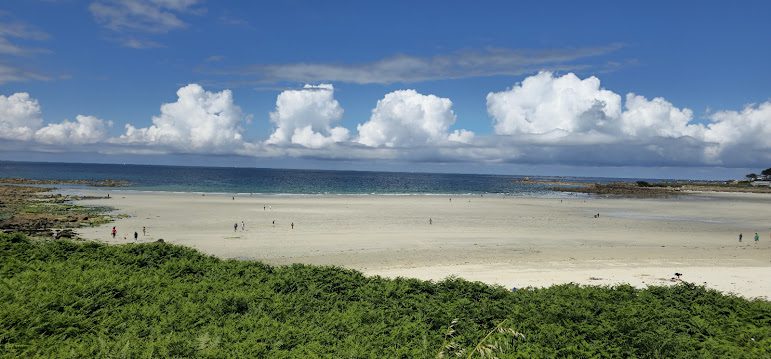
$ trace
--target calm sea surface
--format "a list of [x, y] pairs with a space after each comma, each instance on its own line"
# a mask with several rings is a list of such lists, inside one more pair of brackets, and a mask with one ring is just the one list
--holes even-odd
[[[19, 177], [33, 179], [86, 179], [90, 180], [109, 179], [130, 181], [130, 185], [125, 189], [151, 191], [210, 192], [231, 193], [294, 194], [480, 194], [489, 193], [519, 195], [548, 195], [552, 192], [542, 184], [517, 182], [526, 176], [381, 172], [239, 168], [96, 164], [12, 162], [0, 161], [0, 177]], [[561, 180], [584, 182], [606, 182], [620, 180], [608, 178], [541, 177], [528, 176], [532, 179]]]

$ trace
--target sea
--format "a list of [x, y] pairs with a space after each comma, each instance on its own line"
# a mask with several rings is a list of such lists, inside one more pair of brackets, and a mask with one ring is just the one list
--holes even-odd
[[[506, 175], [431, 173], [355, 171], [291, 169], [206, 167], [117, 164], [92, 164], [0, 161], [0, 178], [19, 178], [50, 180], [101, 180], [106, 179], [127, 181], [128, 185], [114, 190], [248, 194], [341, 195], [473, 195], [496, 194], [519, 196], [549, 196], [558, 194], [539, 181], [562, 181], [596, 183], [604, 183], [616, 181], [629, 181], [637, 179]], [[57, 185], [57, 187], [71, 188], [86, 187], [78, 185]], [[533, 181], [521, 181], [526, 178]]]

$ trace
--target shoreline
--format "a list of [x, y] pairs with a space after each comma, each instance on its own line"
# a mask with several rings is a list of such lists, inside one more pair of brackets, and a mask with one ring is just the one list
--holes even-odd
[[409, 192], [379, 193], [335, 193], [329, 192], [323, 193], [259, 192], [220, 192], [186, 191], [136, 189], [124, 187], [120, 188], [109, 188], [99, 189], [92, 187], [55, 187], [52, 192], [75, 195], [85, 193], [93, 193], [102, 194], [107, 193], [152, 194], [196, 195], [203, 196], [216, 196], [244, 198], [249, 197], [257, 198], [262, 197], [326, 197], [332, 198], [339, 197], [361, 197], [365, 198], [374, 197], [427, 197], [478, 198], [482, 197], [533, 198], [539, 198], [564, 199], [590, 196], [590, 193], [570, 193], [551, 190], [518, 192], [450, 193]]
[[[570, 282], [593, 285], [626, 282], [637, 286], [669, 283], [661, 280], [642, 281], [642, 275], [668, 279], [676, 272], [685, 273], [684, 280], [749, 297], [771, 298], [771, 286], [762, 281], [771, 275], [771, 244], [768, 238], [769, 224], [762, 214], [771, 211], [769, 195], [740, 193], [696, 194], [686, 199], [635, 199], [570, 196], [566, 198], [550, 198], [503, 196], [452, 196], [453, 202], [445, 196], [334, 195], [268, 196], [197, 195], [187, 194], [122, 192], [109, 200], [101, 199], [77, 202], [86, 205], [108, 205], [129, 216], [104, 226], [78, 230], [84, 238], [111, 243], [131, 242], [133, 231], [138, 231], [140, 243], [162, 239], [167, 242], [185, 245], [222, 258], [252, 259], [275, 265], [298, 263], [340, 266], [359, 270], [368, 275], [403, 276], [439, 280], [451, 275], [506, 287], [543, 286]], [[764, 232], [759, 243], [752, 243], [750, 227]], [[119, 237], [112, 240], [107, 233], [113, 225], [118, 227]], [[233, 231], [233, 223], [246, 223], [246, 230]], [[742, 230], [745, 241], [740, 245], [735, 237]], [[140, 230], [142, 226], [149, 228], [145, 237]], [[78, 193], [104, 193], [98, 189]], [[601, 218], [592, 218], [594, 212], [601, 212]]]

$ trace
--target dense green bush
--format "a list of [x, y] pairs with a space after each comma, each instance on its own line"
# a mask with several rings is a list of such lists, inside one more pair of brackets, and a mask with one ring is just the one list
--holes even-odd
[[638, 290], [626, 285], [611, 288], [562, 285], [544, 289], [523, 289], [513, 292], [500, 288], [453, 278], [436, 283], [411, 279], [383, 279], [340, 268], [299, 265], [273, 267], [251, 261], [221, 260], [184, 247], [160, 243], [111, 246], [88, 242], [30, 240], [22, 235], [0, 235], [0, 280], [0, 355], [7, 357], [260, 357], [412, 358], [435, 357], [442, 349], [448, 327], [455, 319], [453, 340], [462, 348], [472, 348], [503, 319], [513, 331], [525, 334], [498, 355], [503, 358], [516, 357], [771, 357], [771, 303], [760, 300], [752, 301], [687, 284]]

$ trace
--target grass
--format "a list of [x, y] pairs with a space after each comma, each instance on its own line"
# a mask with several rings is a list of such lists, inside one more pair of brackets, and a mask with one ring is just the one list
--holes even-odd
[[615, 357], [676, 358], [707, 357], [758, 358], [771, 357], [771, 302], [748, 300], [688, 284], [639, 290], [629, 286], [595, 287], [561, 285], [543, 289], [523, 289], [513, 292], [503, 288], [452, 278], [436, 283], [412, 279], [383, 279], [340, 268], [299, 265], [273, 267], [254, 261], [221, 260], [185, 247], [161, 243], [109, 246], [92, 242], [32, 240], [20, 234], [0, 235], [0, 357], [141, 357], [408, 358], [497, 356], [501, 358], [562, 357]]

